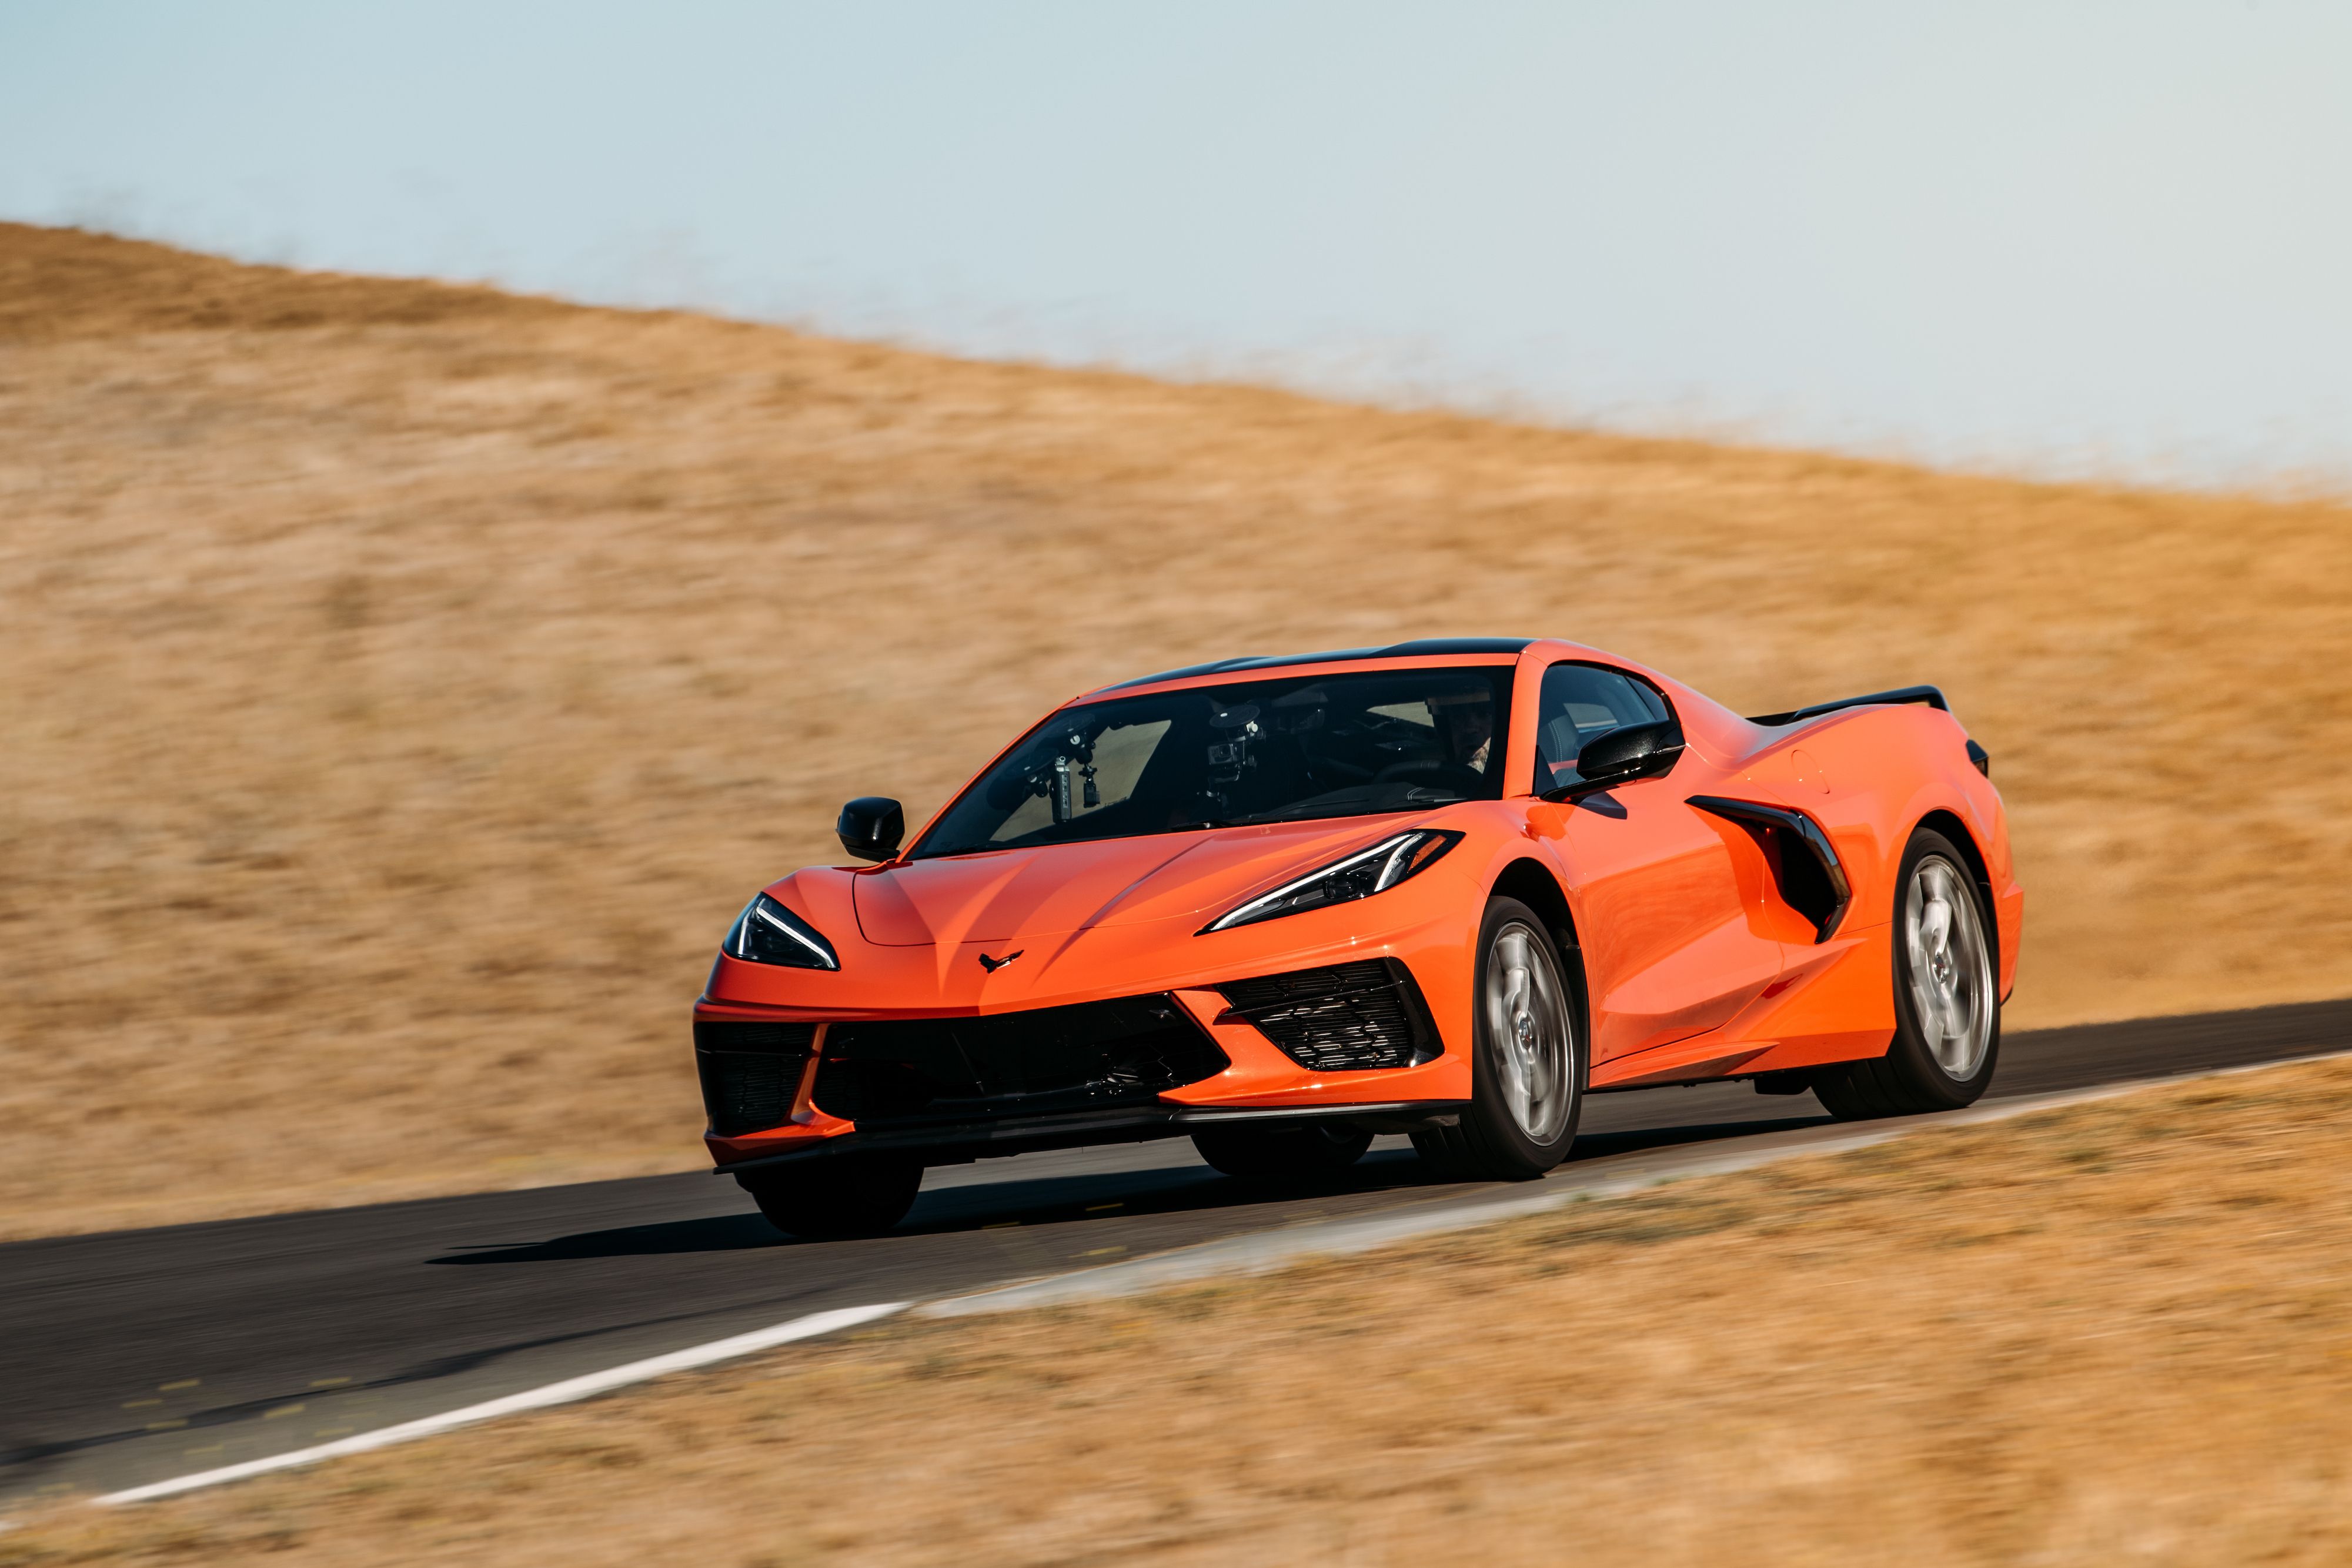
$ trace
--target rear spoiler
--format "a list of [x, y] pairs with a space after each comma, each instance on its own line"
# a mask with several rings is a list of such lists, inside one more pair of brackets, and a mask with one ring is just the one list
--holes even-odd
[[1922, 685], [1825, 702], [1779, 714], [1751, 716], [1748, 722], [1761, 726], [1781, 727], [1844, 709], [1865, 706], [1920, 704], [1948, 713], [1950, 705], [1937, 686]]

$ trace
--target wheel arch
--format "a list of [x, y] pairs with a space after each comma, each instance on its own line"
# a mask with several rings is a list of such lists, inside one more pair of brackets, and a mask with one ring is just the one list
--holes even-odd
[[1956, 813], [1940, 808], [1927, 811], [1913, 828], [1913, 835], [1922, 830], [1933, 830], [1954, 844], [1967, 862], [1967, 868], [1979, 893], [1987, 937], [1991, 945], [1996, 980], [2001, 971], [2000, 935], [1994, 892], [1989, 873], [1989, 865], [1982, 849], [1966, 822]]
[[1589, 1074], [1591, 1012], [1581, 946], [1571, 907], [1554, 873], [1537, 860], [1520, 857], [1504, 867], [1489, 888], [1487, 898], [1510, 897], [1528, 906], [1547, 922], [1562, 961], [1582, 1030]]

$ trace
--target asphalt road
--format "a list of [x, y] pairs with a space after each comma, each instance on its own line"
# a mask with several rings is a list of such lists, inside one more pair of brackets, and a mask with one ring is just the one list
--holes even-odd
[[[0, 1500], [58, 1490], [108, 1490], [237, 1462], [437, 1412], [834, 1307], [950, 1295], [1318, 1218], [1490, 1198], [1494, 1186], [1428, 1184], [1402, 1139], [1381, 1139], [1342, 1190], [1266, 1199], [1199, 1165], [1186, 1141], [1028, 1155], [932, 1172], [909, 1219], [888, 1237], [825, 1244], [786, 1239], [764, 1223], [730, 1180], [683, 1175], [31, 1241], [0, 1247]], [[2352, 1048], [2352, 1000], [2011, 1035], [1991, 1094], [2032, 1095]], [[1758, 1135], [1792, 1140], [1829, 1123], [1811, 1097], [1762, 1097], [1738, 1084], [1594, 1096], [1564, 1180], [1625, 1165], [1654, 1169]]]

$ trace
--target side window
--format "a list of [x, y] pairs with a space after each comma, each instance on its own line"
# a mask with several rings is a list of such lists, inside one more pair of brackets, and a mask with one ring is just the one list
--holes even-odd
[[1538, 793], [1579, 781], [1574, 764], [1581, 746], [1599, 736], [1620, 727], [1654, 722], [1671, 716], [1663, 697], [1646, 684], [1615, 670], [1587, 664], [1558, 664], [1545, 671], [1538, 702], [1535, 790]]

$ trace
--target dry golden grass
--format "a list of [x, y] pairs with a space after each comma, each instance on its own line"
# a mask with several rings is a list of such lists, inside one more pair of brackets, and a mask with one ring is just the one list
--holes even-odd
[[954, 361], [691, 317], [599, 311], [415, 282], [301, 277], [79, 234], [0, 225], [0, 1234], [21, 1234], [689, 1165], [699, 1152], [684, 1019], [722, 924], [755, 885], [833, 850], [831, 813], [850, 793], [898, 793], [921, 812], [1043, 706], [1092, 684], [1203, 657], [1453, 632], [1560, 632], [1647, 659], [1750, 711], [1915, 680], [1940, 681], [1997, 760], [2031, 896], [2018, 1026], [2351, 992], [2352, 513], [2341, 507], [2006, 483], [1811, 455], [1596, 436], [1444, 415], [1376, 412], [1258, 391]]
[[1970, 1130], [1937, 1129], [1853, 1155], [1823, 1156], [1242, 1283], [1050, 1312], [889, 1327], [522, 1421], [135, 1511], [56, 1504], [0, 1542], [0, 1568], [279, 1562], [352, 1568], [416, 1562], [736, 1564], [1482, 1563], [2342, 1563], [2352, 1550], [2352, 1062], [2332, 1061], [2171, 1088]]

